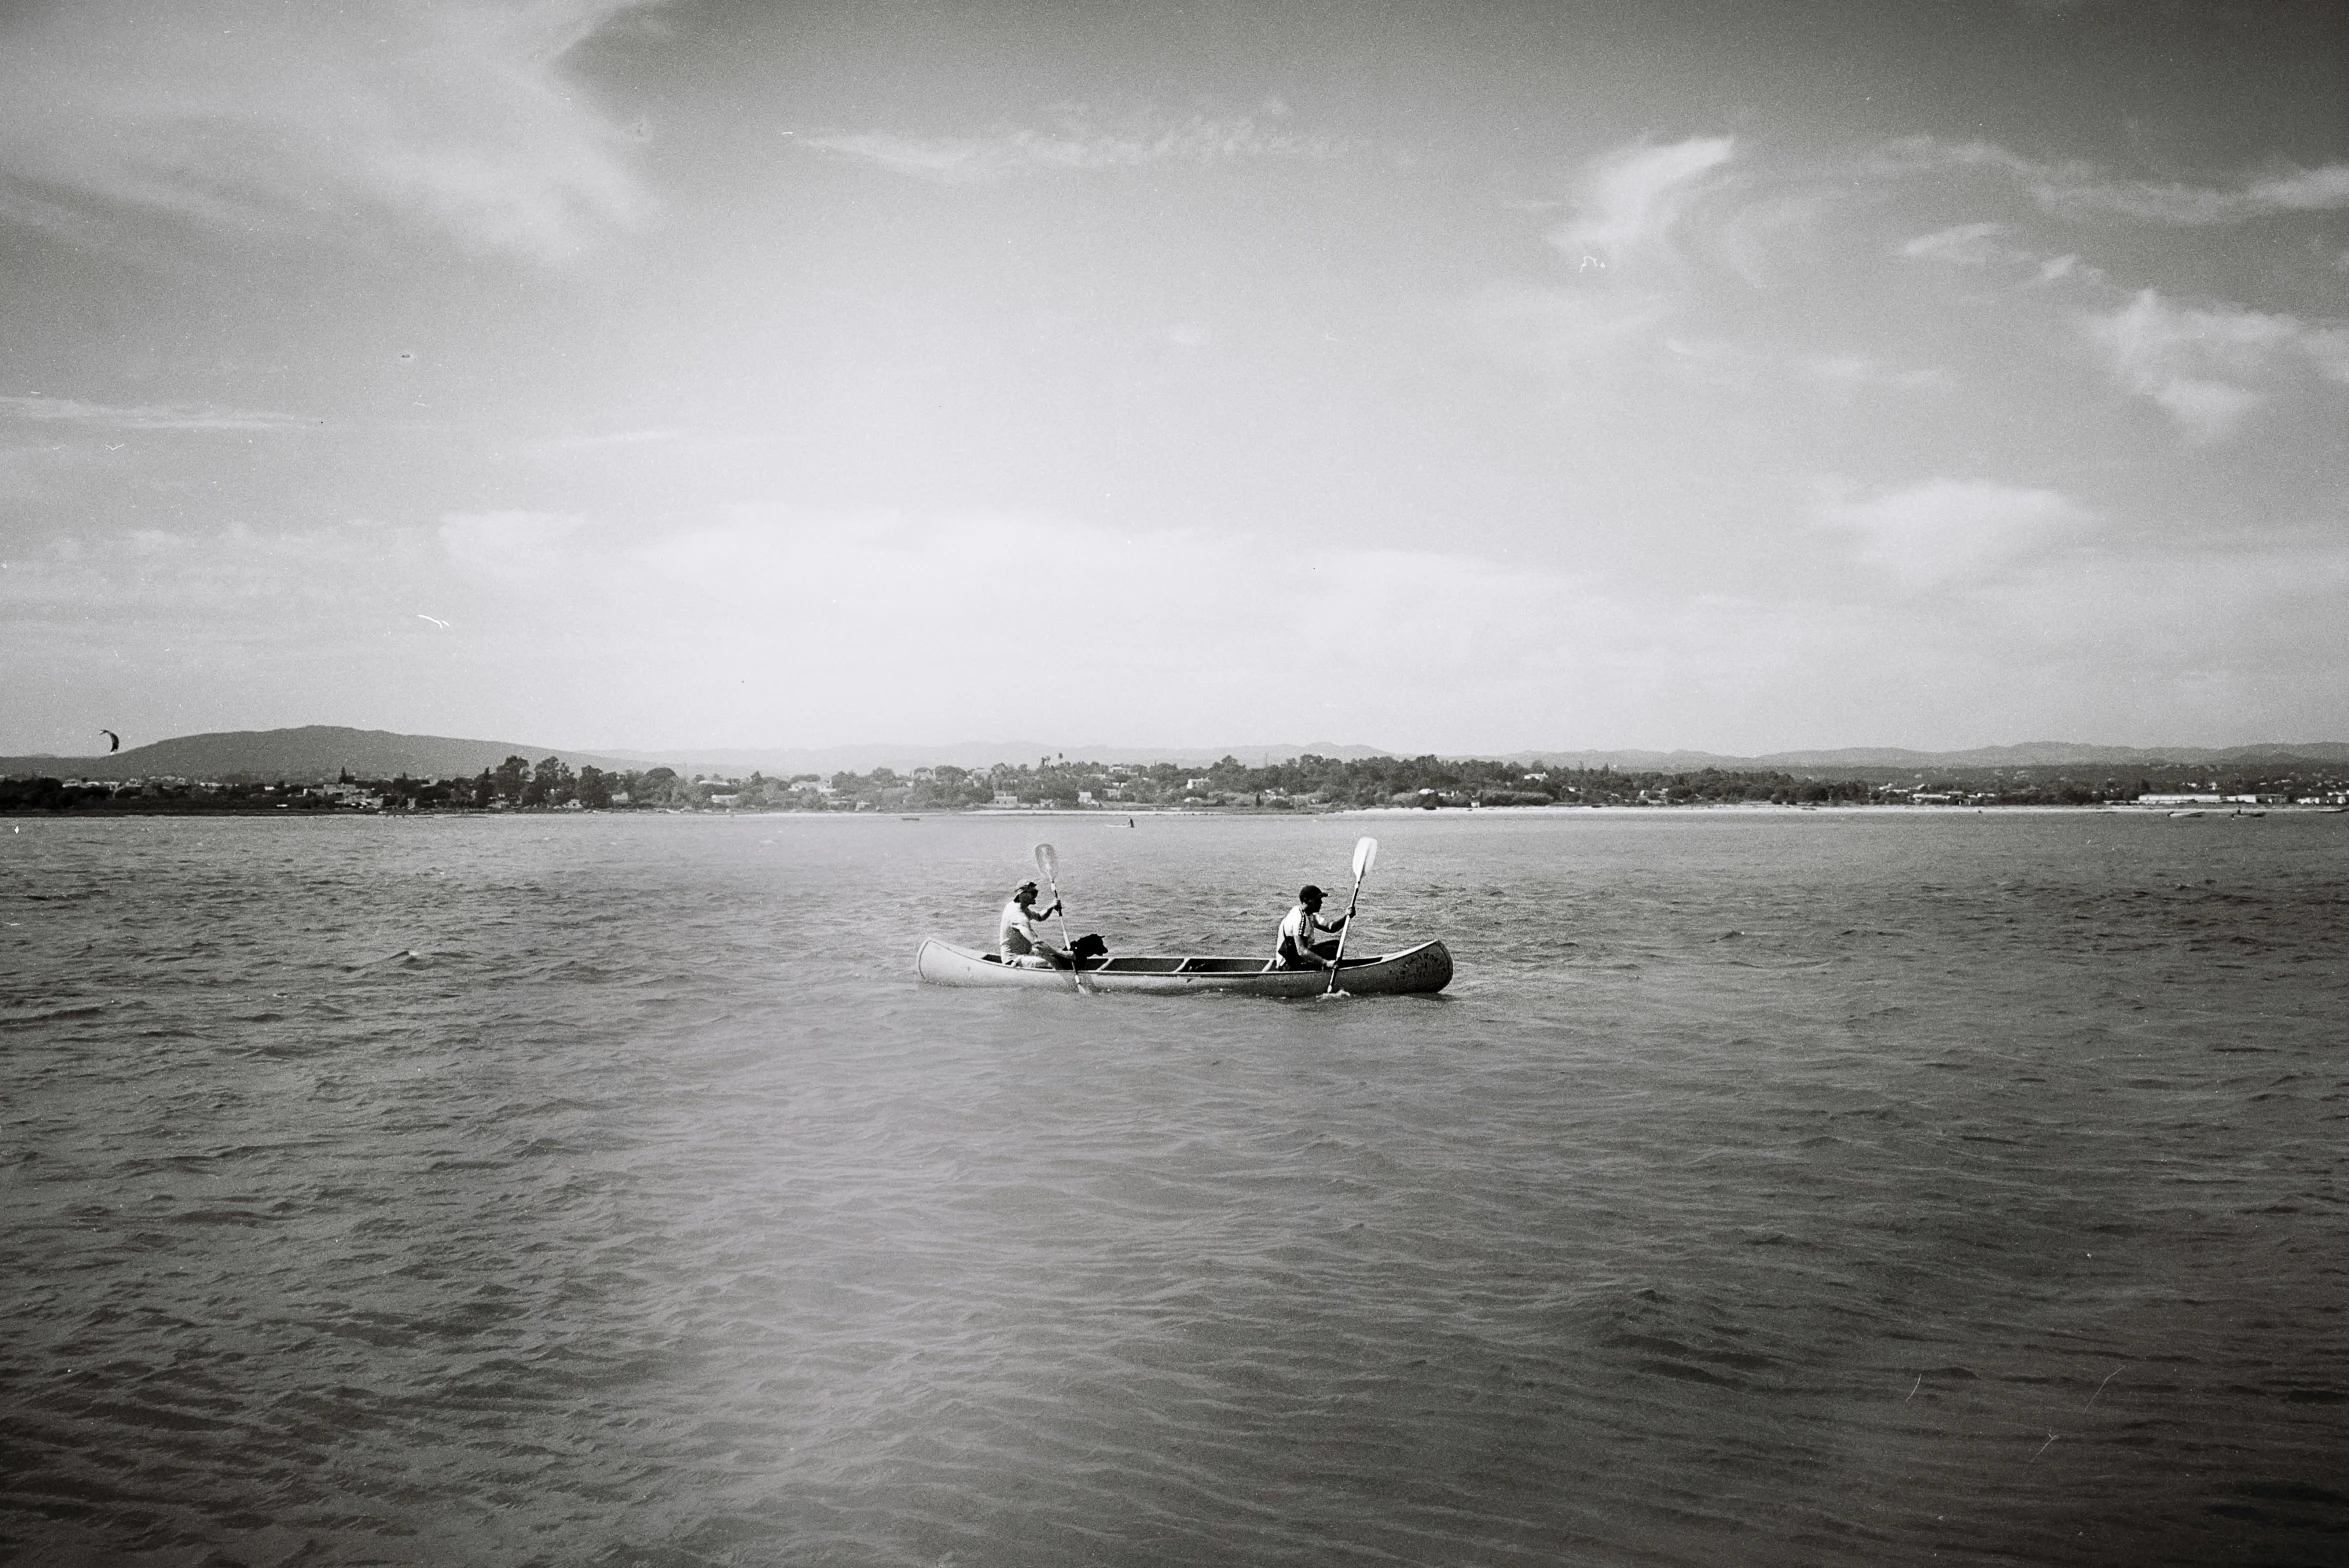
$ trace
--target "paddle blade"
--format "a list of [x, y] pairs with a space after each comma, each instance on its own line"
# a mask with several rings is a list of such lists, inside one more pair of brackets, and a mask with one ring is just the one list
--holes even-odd
[[1049, 882], [1057, 882], [1057, 857], [1053, 846], [1048, 843], [1036, 845], [1034, 853], [1035, 862]]
[[1357, 883], [1364, 878], [1375, 863], [1378, 849], [1376, 838], [1364, 837], [1359, 839], [1354, 851], [1352, 873]]

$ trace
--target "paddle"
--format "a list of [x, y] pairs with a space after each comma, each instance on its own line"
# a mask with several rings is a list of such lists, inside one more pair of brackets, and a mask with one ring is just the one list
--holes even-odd
[[[1073, 949], [1073, 944], [1069, 939], [1065, 913], [1057, 886], [1057, 855], [1052, 845], [1045, 843], [1036, 846], [1034, 854], [1037, 866], [1044, 876], [1054, 899], [1056, 911], [1062, 931], [1064, 950]], [[1079, 993], [1086, 993], [1089, 989], [1076, 967], [1077, 961], [1071, 952], [1070, 960], [1072, 981]]]
[[1340, 929], [1337, 955], [1331, 967], [1329, 983], [1324, 996], [1334, 995], [1347, 939], [1351, 933], [1355, 911], [1363, 881], [1375, 862], [1378, 846], [1375, 838], [1363, 837], [1357, 841], [1352, 862], [1354, 882], [1346, 917]]

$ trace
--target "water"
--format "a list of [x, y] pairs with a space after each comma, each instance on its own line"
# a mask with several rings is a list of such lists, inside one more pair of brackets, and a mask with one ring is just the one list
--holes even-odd
[[[14, 819], [0, 826], [0, 1553], [39, 1563], [1155, 1564], [1160, 1563], [2337, 1563], [2349, 1561], [2348, 818], [1607, 813], [1296, 819], [612, 817], [315, 821]], [[920, 934], [982, 941], [1038, 836], [1056, 840], [1071, 911], [1120, 950], [1261, 950], [1300, 880], [1338, 884], [1359, 832], [1383, 839], [1361, 933], [1370, 949], [1443, 934], [1461, 967], [1447, 996], [1301, 1003], [926, 990], [910, 974]]]

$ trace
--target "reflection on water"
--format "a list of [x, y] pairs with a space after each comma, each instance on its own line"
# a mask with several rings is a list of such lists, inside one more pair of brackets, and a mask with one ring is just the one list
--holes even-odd
[[[1378, 819], [632, 818], [283, 822], [41, 819], [0, 840], [1, 1173], [0, 1542], [25, 1561], [860, 1563], [1457, 1562], [2337, 1562], [2349, 1555], [2345, 1138], [2349, 840], [2336, 817], [2178, 823], [2110, 815], [1623, 814]], [[1072, 920], [1123, 950], [1264, 950], [1299, 881], [1338, 885], [1361, 832], [1383, 839], [1358, 942], [1450, 941], [1461, 971], [1446, 997], [1304, 1003], [928, 991], [910, 980], [920, 934], [980, 943], [1038, 836], [1056, 842]]]

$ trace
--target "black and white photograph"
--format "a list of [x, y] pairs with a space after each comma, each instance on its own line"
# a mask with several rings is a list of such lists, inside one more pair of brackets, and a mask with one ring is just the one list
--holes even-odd
[[1418, 1568], [2334, 1568], [2349, 1562], [2349, 2], [2316, 0], [7, 0], [0, 4], [0, 1561], [36, 1568]]

